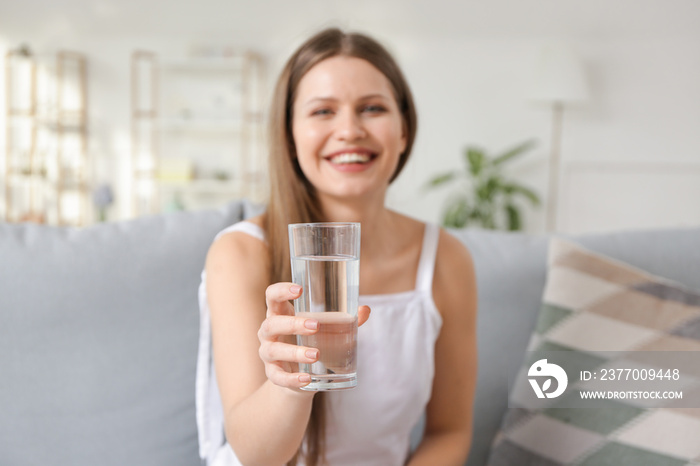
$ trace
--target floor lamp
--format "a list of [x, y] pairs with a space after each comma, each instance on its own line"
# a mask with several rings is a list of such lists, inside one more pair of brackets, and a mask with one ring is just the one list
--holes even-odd
[[563, 120], [565, 107], [571, 104], [585, 102], [588, 98], [588, 90], [582, 65], [572, 49], [564, 44], [550, 44], [542, 47], [536, 69], [534, 85], [531, 100], [548, 105], [552, 112], [551, 142], [548, 169], [548, 188], [546, 220], [548, 233], [557, 230], [561, 145], [563, 130]]

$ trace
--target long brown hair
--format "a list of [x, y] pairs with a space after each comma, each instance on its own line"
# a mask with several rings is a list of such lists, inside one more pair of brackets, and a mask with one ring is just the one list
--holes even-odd
[[[285, 65], [277, 82], [272, 101], [270, 115], [269, 154], [270, 194], [264, 218], [264, 224], [269, 244], [271, 282], [291, 281], [287, 225], [291, 223], [316, 222], [324, 221], [313, 186], [303, 174], [297, 160], [292, 131], [292, 113], [297, 87], [303, 76], [316, 64], [328, 58], [340, 55], [364, 59], [386, 76], [390, 83], [403, 120], [407, 148], [400, 155], [399, 163], [390, 181], [395, 179], [403, 168], [410, 154], [417, 128], [417, 118], [411, 91], [397, 63], [383, 46], [368, 36], [357, 33], [345, 33], [335, 27], [317, 33], [298, 48]], [[306, 446], [305, 453], [307, 466], [316, 466], [324, 463], [325, 451], [325, 418], [324, 395], [321, 391], [314, 397], [313, 406], [305, 438]], [[296, 465], [296, 456], [289, 464]]]

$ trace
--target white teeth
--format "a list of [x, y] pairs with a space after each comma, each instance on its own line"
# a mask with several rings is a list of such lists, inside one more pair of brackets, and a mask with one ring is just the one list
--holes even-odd
[[345, 153], [340, 155], [332, 157], [330, 160], [331, 163], [336, 164], [362, 163], [366, 163], [370, 160], [370, 156], [366, 154], [354, 153]]

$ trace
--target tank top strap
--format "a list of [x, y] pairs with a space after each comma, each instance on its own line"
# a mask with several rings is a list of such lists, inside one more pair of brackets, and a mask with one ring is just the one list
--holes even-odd
[[416, 280], [416, 290], [423, 291], [432, 292], [432, 287], [439, 235], [440, 231], [438, 225], [431, 223], [427, 223], [425, 227], [421, 254], [419, 262]]
[[258, 225], [248, 221], [243, 220], [232, 225], [228, 227], [221, 231], [217, 234], [215, 239], [217, 239], [223, 235], [228, 233], [235, 232], [242, 232], [254, 237], [266, 243], [266, 236], [264, 230]]

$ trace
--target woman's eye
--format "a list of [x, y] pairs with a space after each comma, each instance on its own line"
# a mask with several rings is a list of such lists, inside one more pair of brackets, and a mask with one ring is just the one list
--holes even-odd
[[312, 115], [320, 115], [322, 116], [329, 115], [333, 112], [329, 109], [325, 108], [321, 109], [319, 109], [312, 112]]
[[363, 108], [363, 111], [371, 113], [381, 113], [385, 111], [385, 107], [378, 105], [368, 105]]

